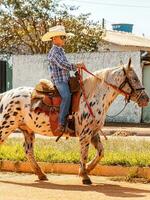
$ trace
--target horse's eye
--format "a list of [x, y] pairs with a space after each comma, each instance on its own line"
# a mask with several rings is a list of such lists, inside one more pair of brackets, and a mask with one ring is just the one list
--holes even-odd
[[132, 80], [137, 81], [138, 81], [138, 78], [136, 77]]

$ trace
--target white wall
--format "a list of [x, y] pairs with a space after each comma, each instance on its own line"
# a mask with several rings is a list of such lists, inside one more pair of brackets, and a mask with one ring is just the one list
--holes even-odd
[[12, 59], [13, 61], [13, 87], [15, 88], [21, 86], [33, 86], [37, 83], [39, 79], [44, 78], [49, 78], [47, 69], [48, 63], [46, 60], [46, 55], [14, 55]]
[[[129, 56], [130, 57], [132, 58], [132, 63], [139, 78], [142, 82], [142, 71], [140, 63], [140, 52], [100, 52], [96, 53], [89, 53], [77, 55], [70, 55], [69, 57], [72, 62], [79, 61], [83, 61], [91, 72], [99, 69], [116, 66], [121, 63], [119, 62], [128, 63]], [[107, 117], [106, 121], [111, 122], [123, 122], [136, 123], [140, 123], [141, 119], [141, 117], [142, 109], [138, 107], [135, 103], [131, 102], [132, 103], [128, 104], [124, 111], [116, 117], [115, 118]], [[124, 97], [120, 96], [114, 101], [114, 102], [110, 108], [108, 114], [109, 115], [116, 115], [124, 106]]]
[[[15, 88], [21, 86], [33, 86], [37, 83], [39, 79], [44, 78], [48, 78], [49, 80], [48, 67], [48, 63], [46, 55], [16, 55], [18, 56], [13, 56], [12, 60], [13, 64], [13, 87]], [[135, 70], [141, 81], [142, 79], [142, 70], [140, 64], [140, 52], [98, 52], [96, 53], [88, 53], [72, 54], [68, 54], [67, 56], [70, 62], [76, 63], [79, 62], [84, 62], [87, 67], [90, 71], [95, 71], [104, 68], [116, 66], [120, 64], [120, 62], [127, 63], [130, 56], [132, 59], [132, 63], [135, 68]], [[139, 107], [134, 103], [130, 103], [122, 113], [118, 116], [114, 118], [111, 118], [107, 117], [107, 121], [116, 122], [130, 122], [139, 123], [141, 119], [141, 108], [137, 108]], [[123, 100], [122, 96], [117, 98], [111, 107], [109, 113], [107, 114], [112, 115], [114, 115], [119, 112], [122, 108], [124, 104], [124, 100]]]

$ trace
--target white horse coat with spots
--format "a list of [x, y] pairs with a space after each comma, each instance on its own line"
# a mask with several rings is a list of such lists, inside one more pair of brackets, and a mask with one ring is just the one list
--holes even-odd
[[[88, 173], [94, 168], [103, 156], [103, 148], [98, 131], [98, 130], [102, 128], [104, 123], [107, 111], [109, 107], [113, 101], [117, 96], [120, 93], [127, 96], [132, 100], [136, 102], [141, 106], [147, 106], [149, 99], [133, 69], [130, 66], [130, 60], [127, 67], [118, 67], [109, 69], [105, 69], [97, 72], [95, 74], [99, 79], [92, 76], [88, 77], [84, 82], [85, 92], [87, 96], [90, 105], [96, 118], [92, 118], [82, 95], [80, 99], [79, 110], [75, 115], [75, 124], [76, 134], [79, 138], [81, 149], [81, 159], [80, 172], [79, 172], [83, 179], [83, 183], [87, 184], [91, 183]], [[30, 108], [31, 100], [31, 94], [34, 88], [24, 87], [13, 89], [2, 94], [0, 94], [0, 143], [3, 143], [10, 133], [14, 132], [18, 127], [24, 133], [25, 139], [25, 149], [28, 160], [29, 160], [34, 171], [38, 176], [40, 180], [46, 179], [46, 175], [42, 171], [38, 165], [34, 158], [33, 149], [34, 137], [34, 133], [50, 136], [52, 135], [48, 116], [43, 113], [37, 112], [39, 113], [31, 112]], [[88, 155], [88, 149], [91, 142], [93, 144], [97, 151], [96, 155], [93, 160], [86, 164]]]

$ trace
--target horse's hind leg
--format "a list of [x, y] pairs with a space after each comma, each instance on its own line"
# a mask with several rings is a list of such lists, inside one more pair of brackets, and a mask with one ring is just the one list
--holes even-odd
[[88, 173], [95, 168], [95, 167], [104, 155], [103, 145], [102, 145], [99, 134], [98, 133], [92, 137], [91, 142], [93, 146], [94, 146], [97, 151], [95, 156], [93, 160], [92, 160], [88, 163], [87, 164], [86, 168]]
[[25, 138], [25, 142], [24, 146], [26, 155], [28, 160], [29, 161], [32, 168], [35, 174], [38, 176], [39, 180], [48, 180], [46, 176], [37, 163], [34, 157], [33, 145], [34, 143], [35, 138], [35, 134], [33, 132], [25, 131], [27, 130], [22, 130], [23, 133]]
[[1, 116], [0, 123], [0, 144], [2, 144], [7, 138], [16, 128], [16, 122], [12, 120], [8, 120], [7, 118], [9, 117], [9, 114], [5, 115], [7, 114], [3, 115], [5, 116]]

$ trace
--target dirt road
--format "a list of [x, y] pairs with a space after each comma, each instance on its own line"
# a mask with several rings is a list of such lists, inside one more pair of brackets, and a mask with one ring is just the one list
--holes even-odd
[[36, 181], [36, 176], [29, 174], [24, 174], [8, 173], [0, 172], [0, 200], [121, 200], [125, 199], [130, 200], [146, 200], [150, 199], [150, 184], [131, 183], [121, 182], [115, 182], [110, 180], [110, 178], [92, 176], [93, 185], [89, 186], [82, 185], [79, 177], [74, 175], [62, 175], [50, 174], [48, 175], [49, 181], [41, 182], [43, 181]]

